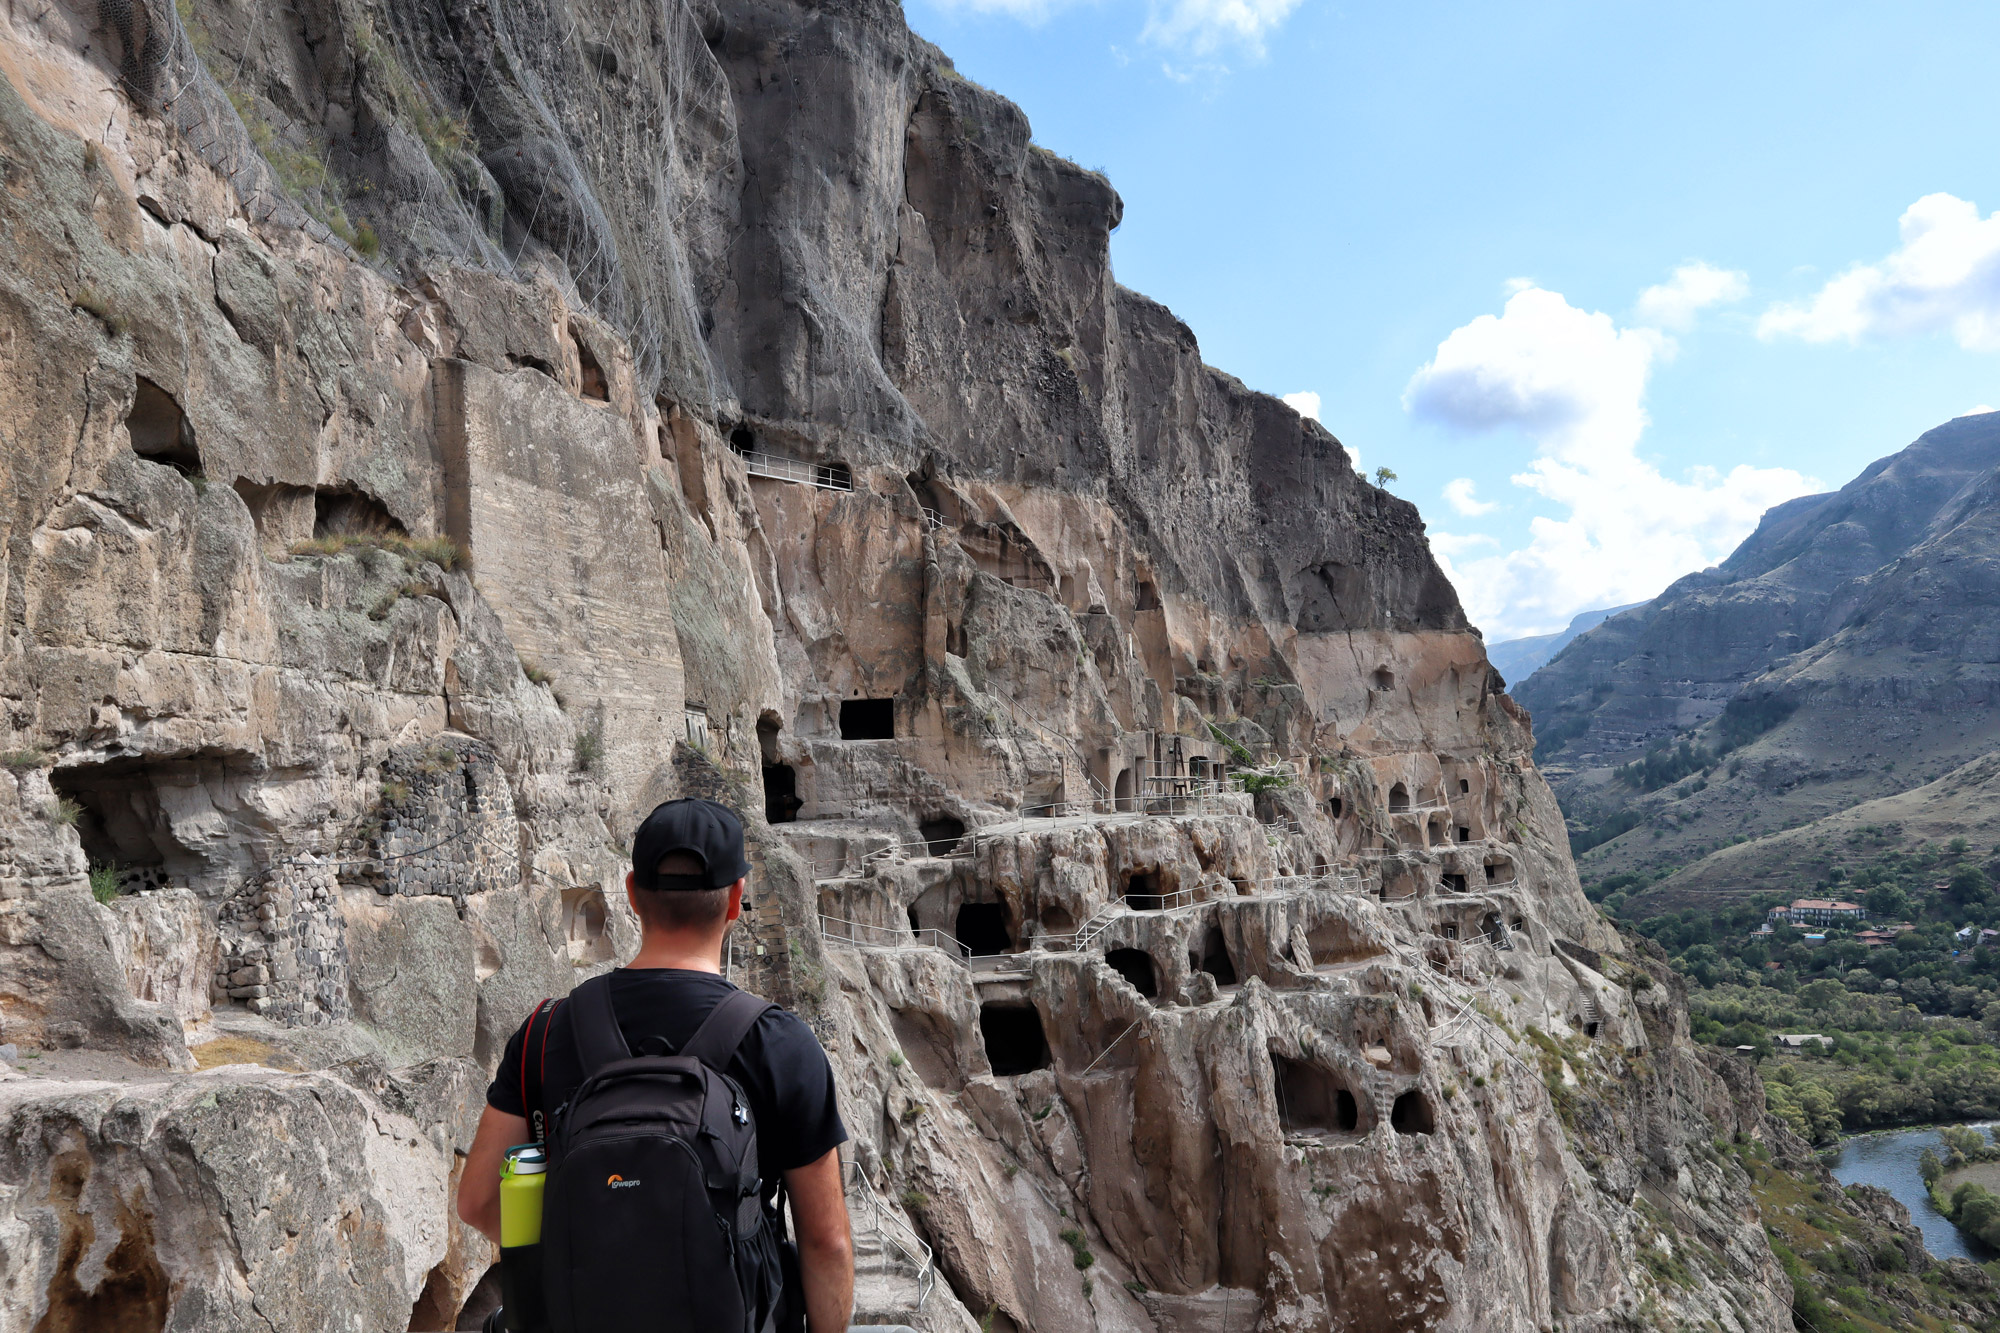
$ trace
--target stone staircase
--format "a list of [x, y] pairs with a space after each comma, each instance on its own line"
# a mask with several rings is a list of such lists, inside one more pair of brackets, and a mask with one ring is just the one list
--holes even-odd
[[907, 1325], [923, 1329], [923, 1310], [937, 1277], [931, 1251], [900, 1216], [894, 1213], [858, 1171], [849, 1178], [848, 1201], [852, 1227], [855, 1276], [853, 1325]]
[[852, 1322], [857, 1325], [900, 1325], [921, 1326], [922, 1308], [919, 1269], [877, 1231], [857, 1226], [854, 1238], [855, 1289]]

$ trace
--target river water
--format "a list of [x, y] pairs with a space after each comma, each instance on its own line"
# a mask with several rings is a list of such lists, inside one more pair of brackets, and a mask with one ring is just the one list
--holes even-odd
[[1859, 1135], [1845, 1139], [1830, 1164], [1832, 1173], [1843, 1185], [1866, 1184], [1884, 1188], [1908, 1209], [1912, 1220], [1921, 1229], [1926, 1247], [1937, 1258], [1967, 1258], [1979, 1263], [1996, 1257], [1982, 1245], [1964, 1238], [1951, 1223], [1932, 1208], [1917, 1163], [1926, 1147], [1943, 1151], [1939, 1129], [1933, 1127]]

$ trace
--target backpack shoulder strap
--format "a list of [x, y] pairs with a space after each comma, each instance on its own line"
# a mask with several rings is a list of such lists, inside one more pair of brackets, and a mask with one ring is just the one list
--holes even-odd
[[574, 988], [565, 1007], [573, 1046], [579, 1058], [586, 1079], [607, 1065], [630, 1057], [631, 1053], [620, 1028], [612, 1001], [609, 973], [586, 980]]
[[682, 1047], [679, 1055], [698, 1059], [712, 1069], [721, 1072], [725, 1070], [744, 1038], [764, 1013], [776, 1006], [756, 995], [740, 990], [733, 990], [723, 999]]

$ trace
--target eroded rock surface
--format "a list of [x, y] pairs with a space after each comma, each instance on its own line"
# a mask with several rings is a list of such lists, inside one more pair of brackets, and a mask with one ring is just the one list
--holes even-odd
[[305, 5], [291, 10], [70, 0], [9, 17], [0, 49], [0, 466], [6, 470], [7, 637], [0, 647], [0, 1038], [31, 1050], [0, 1090], [1, 1328], [444, 1328], [491, 1305], [485, 1243], [449, 1221], [448, 1190], [500, 1042], [535, 1002], [632, 952], [622, 847], [643, 811], [677, 793], [726, 798], [748, 813], [758, 886], [729, 958], [735, 978], [805, 1014], [833, 1053], [849, 1122], [864, 1313], [933, 1329], [1597, 1329], [1698, 1319], [1732, 1331], [1783, 1327], [1787, 1289], [1717, 1135], [1762, 1135], [1761, 1092], [1694, 1056], [1668, 973], [1630, 954], [1581, 895], [1524, 716], [1491, 670], [1408, 505], [1366, 484], [1332, 435], [1211, 367], [1171, 313], [1112, 281], [1107, 238], [1123, 207], [1106, 181], [1033, 145], [1019, 109], [964, 80], [886, 4]]

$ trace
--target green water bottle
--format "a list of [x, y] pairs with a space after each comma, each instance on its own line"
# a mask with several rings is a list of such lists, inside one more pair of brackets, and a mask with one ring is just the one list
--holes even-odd
[[510, 1148], [505, 1155], [500, 1183], [502, 1287], [505, 1327], [513, 1333], [542, 1333], [547, 1327], [540, 1252], [544, 1186], [546, 1181], [547, 1155], [542, 1144], [528, 1144]]

